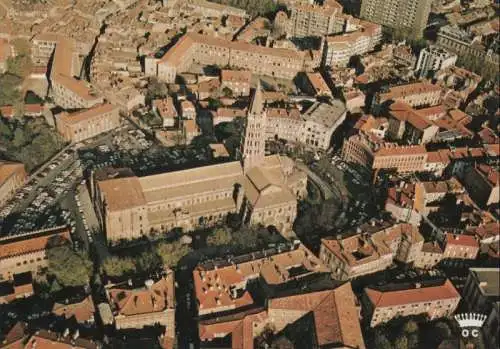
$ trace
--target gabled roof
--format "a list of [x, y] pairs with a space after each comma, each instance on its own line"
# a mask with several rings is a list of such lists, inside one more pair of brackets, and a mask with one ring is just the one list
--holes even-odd
[[447, 279], [443, 285], [407, 289], [390, 291], [382, 291], [370, 288], [365, 288], [365, 292], [373, 306], [376, 308], [397, 306], [402, 305], [448, 299], [459, 299], [460, 295], [452, 284], [450, 280]]

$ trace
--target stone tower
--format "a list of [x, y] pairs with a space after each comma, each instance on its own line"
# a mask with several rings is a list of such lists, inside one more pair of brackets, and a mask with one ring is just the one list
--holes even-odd
[[267, 120], [266, 113], [264, 109], [264, 105], [261, 88], [260, 81], [259, 81], [255, 90], [247, 116], [244, 129], [243, 136], [241, 143], [241, 159], [244, 172], [246, 172], [252, 168], [258, 166], [263, 162], [265, 155], [266, 124]]

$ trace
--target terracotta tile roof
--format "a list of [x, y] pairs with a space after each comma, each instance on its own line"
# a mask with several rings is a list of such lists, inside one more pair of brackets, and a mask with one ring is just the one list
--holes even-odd
[[198, 126], [195, 120], [184, 120], [183, 122], [183, 126], [186, 133], [191, 134], [198, 134], [200, 131]]
[[382, 147], [374, 153], [377, 156], [405, 156], [410, 155], [419, 156], [417, 155], [427, 154], [426, 148], [422, 145], [414, 145], [410, 146], [388, 146]]
[[390, 105], [390, 116], [400, 121], [405, 121], [409, 123], [419, 130], [424, 130], [433, 124], [423, 116], [419, 114], [417, 110], [413, 109], [412, 107], [407, 104], [403, 102], [396, 102]]
[[230, 118], [241, 117], [246, 117], [247, 113], [246, 109], [232, 108], [225, 107], [221, 107], [219, 108], [218, 108], [216, 113], [216, 117]]
[[57, 116], [58, 121], [62, 122], [65, 124], [77, 124], [83, 121], [85, 121], [100, 117], [101, 115], [115, 111], [117, 112], [118, 108], [111, 104], [102, 104], [88, 109], [73, 113], [69, 113], [63, 112]]
[[493, 167], [495, 166], [490, 166], [486, 164], [480, 164], [476, 167], [478, 171], [487, 181], [488, 181], [491, 186], [498, 186], [499, 180], [499, 173], [498, 168]]
[[63, 316], [67, 319], [75, 318], [77, 322], [82, 323], [92, 321], [94, 321], [94, 317], [95, 309], [94, 304], [90, 295], [79, 302], [69, 304], [55, 303], [52, 309], [52, 313], [58, 316]]
[[428, 242], [424, 243], [421, 250], [422, 252], [431, 253], [442, 254], [443, 252], [443, 251], [439, 245], [435, 242]]
[[165, 118], [177, 118], [178, 114], [173, 102], [173, 98], [169, 96], [169, 97], [162, 99], [157, 99], [153, 100], [153, 106], [158, 110], [160, 117]]
[[[272, 285], [282, 284], [296, 278], [316, 273], [329, 272], [327, 268], [304, 246], [300, 245], [298, 248], [266, 257], [263, 255], [258, 259], [253, 258], [248, 261], [237, 264], [231, 264], [215, 268], [213, 264], [197, 266], [193, 272], [195, 292], [201, 312], [209, 312], [221, 307], [231, 307], [236, 309], [245, 305], [253, 304], [254, 300], [246, 289], [246, 281], [260, 276], [267, 284]], [[304, 273], [295, 277], [289, 270], [294, 267], [304, 267]]]
[[267, 117], [272, 118], [285, 118], [297, 120], [301, 120], [301, 118], [300, 111], [296, 108], [287, 109], [285, 108], [267, 108], [266, 113]]
[[131, 316], [143, 314], [148, 314], [158, 312], [162, 312], [166, 310], [175, 308], [175, 299], [174, 276], [172, 272], [154, 283], [151, 279], [145, 282], [151, 281], [151, 285], [136, 289], [127, 289], [118, 287], [108, 290], [109, 300], [115, 315], [127, 316]]
[[479, 244], [475, 237], [474, 236], [466, 235], [458, 235], [449, 233], [445, 233], [445, 240], [446, 246], [451, 245], [453, 245], [475, 247], [479, 248]]
[[98, 182], [98, 186], [103, 196], [103, 200], [104, 200], [108, 211], [119, 211], [125, 209], [146, 205], [146, 200], [139, 179], [136, 177], [125, 177], [127, 178], [110, 179]]
[[56, 73], [52, 76], [52, 80], [62, 85], [73, 92], [73, 93], [77, 95], [81, 98], [90, 101], [97, 100], [100, 98], [94, 94], [87, 83], [81, 80], [78, 80], [74, 78], [69, 76]]
[[394, 87], [390, 88], [388, 92], [380, 94], [380, 98], [382, 101], [389, 100], [395, 100], [409, 96], [413, 95], [433, 92], [440, 93], [442, 89], [438, 86], [427, 82], [416, 82], [418, 83], [413, 83]]
[[64, 241], [71, 241], [69, 230], [65, 227], [60, 227], [58, 228], [52, 228], [15, 236], [10, 236], [0, 239], [0, 259], [9, 258], [20, 255], [40, 251], [46, 249], [48, 242], [55, 237], [63, 238]]
[[480, 225], [475, 231], [475, 234], [481, 239], [486, 239], [490, 237], [499, 235], [500, 233], [500, 225], [498, 221], [494, 222], [492, 222]]
[[16, 173], [19, 174], [26, 176], [24, 166], [24, 164], [20, 163], [10, 162], [0, 161], [0, 187], [4, 184], [6, 180]]
[[14, 108], [14, 107], [9, 105], [7, 106], [0, 106], [0, 115], [7, 118], [9, 117], [13, 117], [15, 113]]
[[390, 291], [381, 291], [369, 288], [365, 288], [365, 292], [374, 308], [389, 307], [409, 304], [435, 301], [449, 299], [459, 299], [460, 295], [459, 294], [449, 279], [447, 279], [443, 285], [407, 289]]
[[356, 306], [356, 299], [349, 282], [335, 289], [298, 295], [288, 297], [271, 299], [268, 306], [269, 310], [282, 309], [286, 314], [286, 311], [303, 311], [304, 315], [310, 312], [313, 314], [317, 340], [319, 347], [342, 344], [349, 347], [361, 349], [365, 347], [359, 321], [359, 312]]
[[221, 69], [221, 81], [224, 82], [231, 82], [250, 83], [252, 78], [252, 72], [244, 70], [240, 71], [236, 70], [227, 70], [223, 69], [222, 71]]
[[27, 324], [22, 322], [17, 322], [9, 331], [3, 340], [0, 344], [0, 348], [5, 349], [24, 349], [24, 341], [27, 335], [26, 331], [27, 329]]
[[29, 349], [33, 348], [40, 349], [98, 349], [99, 347], [95, 342], [79, 337], [75, 339], [72, 338], [71, 335], [64, 337], [57, 333], [44, 330], [40, 330], [35, 333], [28, 341], [25, 346], [25, 349]]

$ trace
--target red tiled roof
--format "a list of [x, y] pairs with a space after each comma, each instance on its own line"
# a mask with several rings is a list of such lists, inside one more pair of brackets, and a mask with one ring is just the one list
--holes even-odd
[[457, 245], [462, 246], [479, 247], [479, 243], [478, 242], [475, 238], [474, 236], [466, 235], [459, 235], [448, 233], [446, 233], [446, 245]]
[[401, 305], [426, 302], [438, 300], [460, 298], [460, 295], [452, 284], [450, 280], [447, 279], [443, 285], [437, 286], [424, 287], [401, 290], [389, 291], [381, 291], [369, 288], [365, 288], [365, 292], [372, 304], [375, 308], [380, 307], [389, 307]]

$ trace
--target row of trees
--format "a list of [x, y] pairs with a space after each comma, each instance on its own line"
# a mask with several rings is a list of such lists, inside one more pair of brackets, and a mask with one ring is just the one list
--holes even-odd
[[155, 246], [152, 250], [143, 252], [139, 256], [134, 258], [130, 257], [123, 257], [113, 256], [106, 259], [101, 266], [104, 273], [110, 277], [119, 277], [141, 273], [149, 273], [157, 270], [163, 267], [166, 268], [172, 268], [176, 266], [182, 258], [192, 251], [189, 246], [176, 241], [171, 243], [162, 242]]
[[254, 250], [266, 247], [271, 243], [283, 242], [283, 239], [278, 232], [272, 232], [264, 226], [245, 226], [232, 232], [228, 227], [220, 227], [213, 230], [207, 238], [207, 245], [213, 247], [221, 246], [228, 247], [235, 252], [250, 250]]
[[405, 319], [401, 318], [392, 321], [385, 325], [379, 326], [374, 329], [373, 334], [372, 347], [378, 349], [402, 349], [437, 348], [442, 341], [452, 337], [452, 330], [446, 322], [440, 321], [430, 323], [426, 322], [420, 323], [412, 319]]
[[36, 118], [27, 118], [22, 121], [15, 119], [10, 119], [0, 118], [0, 146], [7, 158], [24, 163], [28, 171], [30, 171], [48, 160], [54, 154], [63, 147], [65, 143], [61, 136], [46, 123], [44, 119]]

